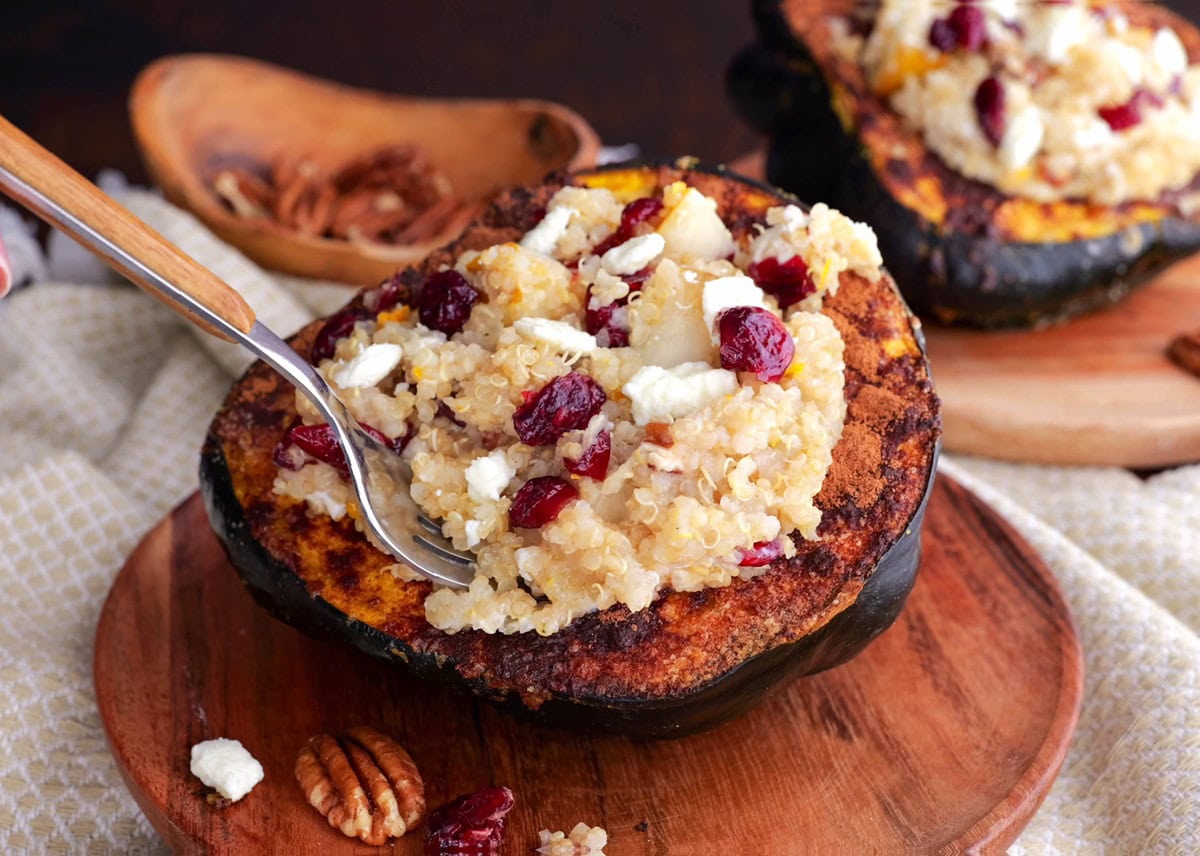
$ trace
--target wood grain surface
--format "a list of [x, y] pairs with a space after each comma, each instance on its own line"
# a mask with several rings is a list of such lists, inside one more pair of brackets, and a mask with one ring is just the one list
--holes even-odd
[[1198, 255], [1178, 263], [1116, 305], [1043, 330], [1015, 332], [979, 332], [926, 325], [928, 351], [937, 388], [943, 401], [944, 441], [947, 450], [1033, 463], [1158, 467], [1200, 461], [1200, 378], [1172, 363], [1165, 354], [1171, 339], [1184, 332], [1200, 330], [1200, 259]]
[[[130, 789], [155, 827], [178, 853], [420, 853], [419, 832], [379, 851], [340, 836], [304, 801], [291, 773], [295, 755], [309, 735], [367, 723], [393, 735], [410, 750], [425, 777], [431, 806], [490, 783], [509, 785], [517, 795], [504, 853], [531, 853], [539, 828], [568, 829], [581, 820], [608, 828], [611, 854], [755, 854], [759, 856], [842, 853], [1001, 853], [1035, 812], [1063, 762], [1082, 696], [1081, 655], [1069, 613], [1046, 567], [1006, 524], [964, 488], [943, 477], [935, 488], [925, 525], [925, 556], [917, 585], [899, 621], [859, 657], [843, 667], [791, 684], [750, 714], [713, 732], [673, 741], [651, 742], [545, 730], [415, 681], [379, 662], [307, 638], [260, 611], [241, 587], [211, 532], [199, 496], [193, 496], [149, 533], [120, 572], [102, 611], [95, 646], [95, 687], [109, 742]], [[263, 764], [267, 776], [247, 798], [223, 810], [208, 806], [188, 770], [189, 746], [217, 735], [240, 739]]]

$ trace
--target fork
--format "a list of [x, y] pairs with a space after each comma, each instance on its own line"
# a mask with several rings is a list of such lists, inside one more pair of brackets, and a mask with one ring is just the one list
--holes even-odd
[[[375, 542], [404, 564], [431, 581], [453, 587], [467, 587], [474, 575], [473, 558], [454, 549], [435, 522], [422, 515], [408, 492], [409, 477], [399, 456], [365, 432], [317, 371], [278, 336], [260, 322], [240, 294], [173, 245], [4, 118], [0, 116], [0, 190], [72, 238], [151, 295], [208, 333], [244, 346], [299, 389], [312, 402], [332, 428], [345, 457], [365, 528]], [[397, 486], [390, 501], [390, 513], [384, 513], [384, 490]]]

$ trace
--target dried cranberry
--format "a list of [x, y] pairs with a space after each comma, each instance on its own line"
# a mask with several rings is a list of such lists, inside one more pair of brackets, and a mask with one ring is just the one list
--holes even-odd
[[[614, 301], [604, 306], [593, 307], [591, 303], [591, 286], [589, 286], [585, 314], [585, 327], [588, 332], [596, 336], [598, 344], [602, 347], [626, 347], [629, 342], [629, 332], [626, 311], [616, 311], [628, 305], [628, 296]], [[629, 286], [630, 293], [639, 291], [652, 274], [652, 269], [648, 267], [620, 278]]]
[[333, 357], [339, 340], [351, 334], [356, 323], [372, 317], [372, 312], [360, 305], [354, 305], [340, 311], [328, 319], [317, 334], [310, 352], [310, 363], [317, 366], [322, 361]]
[[807, 265], [801, 256], [794, 255], [782, 264], [776, 257], [769, 257], [751, 264], [748, 269], [749, 275], [763, 291], [776, 297], [781, 307], [787, 307], [803, 299], [816, 292], [816, 287]]
[[783, 555], [783, 545], [781, 539], [777, 538], [773, 540], [756, 542], [749, 548], [745, 548], [738, 551], [739, 566], [748, 567], [760, 567], [771, 563]]
[[729, 370], [755, 373], [759, 380], [766, 382], [776, 381], [783, 376], [794, 356], [794, 343], [790, 334], [780, 319], [768, 310], [760, 307], [740, 306], [723, 311], [717, 317], [720, 346], [719, 350], [722, 366]]
[[384, 282], [378, 287], [369, 291], [364, 295], [363, 302], [366, 307], [376, 313], [384, 312], [394, 307], [407, 292], [407, 287], [401, 279], [399, 274]]
[[506, 787], [487, 787], [467, 796], [462, 796], [431, 812], [428, 819], [424, 847], [424, 856], [496, 856], [503, 842], [506, 818], [514, 803], [512, 792]]
[[1161, 107], [1163, 102], [1159, 96], [1145, 89], [1138, 89], [1128, 101], [1121, 105], [1110, 107], [1099, 108], [1098, 112], [1102, 119], [1106, 121], [1113, 131], [1121, 131], [1137, 125], [1144, 119], [1144, 110], [1150, 107]]
[[606, 401], [606, 394], [597, 382], [588, 376], [575, 371], [554, 379], [519, 407], [513, 417], [514, 427], [519, 438], [530, 446], [552, 445], [568, 430], [584, 428]]
[[970, 5], [960, 5], [951, 12], [948, 19], [957, 37], [958, 45], [961, 49], [972, 52], [980, 50], [986, 42], [986, 20], [983, 11], [977, 7]]
[[609, 250], [624, 243], [638, 234], [639, 227], [659, 214], [663, 207], [662, 201], [652, 197], [642, 197], [629, 203], [623, 208], [620, 224], [615, 232], [593, 248], [592, 253], [596, 255], [602, 255]]
[[948, 53], [954, 50], [958, 45], [958, 36], [947, 18], [936, 18], [932, 24], [928, 36], [928, 40], [931, 46], [943, 53]]
[[622, 211], [621, 228], [633, 236], [639, 226], [648, 222], [659, 214], [663, 208], [663, 204], [660, 199], [651, 197], [643, 197], [628, 203]]
[[451, 269], [432, 274], [422, 288], [419, 299], [419, 320], [426, 326], [450, 335], [461, 331], [469, 318], [473, 307], [482, 297], [481, 293], [471, 286], [464, 276], [455, 270]]
[[[346, 461], [332, 428], [327, 424], [306, 425], [296, 420], [287, 430], [275, 450], [273, 457], [277, 465], [289, 469], [296, 469], [295, 460], [289, 451], [293, 446], [315, 459], [333, 466], [344, 474], [349, 473]], [[412, 437], [411, 425], [401, 437], [390, 439], [374, 427], [362, 423], [364, 431], [397, 453], [402, 452]]]
[[928, 37], [931, 45], [945, 54], [959, 48], [972, 52], [980, 50], [986, 42], [986, 20], [983, 12], [979, 8], [969, 5], [959, 5], [945, 18], [938, 18], [933, 22]]
[[1004, 134], [1006, 122], [1005, 110], [1006, 106], [1006, 94], [1002, 83], [996, 76], [989, 76], [981, 82], [974, 96], [974, 104], [979, 124], [985, 136], [993, 146], [998, 146]]
[[611, 455], [611, 435], [609, 431], [601, 431], [592, 442], [582, 453], [579, 458], [564, 458], [564, 466], [567, 471], [574, 474], [598, 480], [603, 480], [607, 474]]
[[273, 462], [280, 468], [294, 471], [299, 469], [306, 463], [307, 457], [303, 452], [288, 439], [295, 426], [301, 424], [300, 418], [296, 416], [285, 431], [284, 436], [276, 446], [273, 452]]
[[588, 332], [596, 336], [598, 345], [611, 348], [627, 346], [629, 333], [625, 313], [616, 311], [625, 307], [625, 300], [614, 301], [604, 306], [592, 307], [589, 288], [588, 305], [585, 314], [585, 327]]
[[578, 491], [570, 484], [557, 476], [541, 476], [528, 480], [518, 491], [509, 510], [509, 521], [512, 526], [526, 528], [540, 528], [556, 519], [564, 507], [579, 496]]

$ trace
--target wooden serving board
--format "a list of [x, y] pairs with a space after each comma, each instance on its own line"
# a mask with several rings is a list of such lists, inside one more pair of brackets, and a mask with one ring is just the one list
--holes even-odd
[[[935, 385], [943, 403], [944, 443], [946, 450], [1019, 462], [1152, 468], [1200, 461], [1200, 380], [1166, 358], [1167, 344], [1179, 333], [1200, 330], [1200, 254], [1171, 267], [1115, 305], [1042, 330], [993, 332], [925, 325]], [[765, 181], [766, 159], [764, 151], [753, 151], [729, 164], [731, 170]]]
[[1176, 264], [1117, 304], [1043, 330], [1008, 332], [981, 332], [926, 325], [928, 348], [935, 384], [943, 401], [944, 443], [949, 450], [1009, 460], [1037, 463], [1157, 467], [1200, 461], [1200, 378], [1173, 364], [1165, 353], [1175, 335], [1200, 329], [1200, 258], [1199, 254]]
[[[1047, 568], [1004, 522], [967, 490], [942, 476], [930, 501], [919, 581], [897, 623], [851, 663], [784, 688], [751, 714], [707, 734], [658, 743], [546, 730], [419, 682], [377, 661], [309, 639], [258, 610], [225, 559], [196, 495], [150, 531], [117, 577], [100, 617], [94, 650], [97, 700], [113, 753], [133, 794], [154, 826], [177, 852], [229, 854], [420, 853], [420, 832], [380, 851], [339, 835], [305, 802], [291, 774], [295, 755], [309, 735], [367, 723], [390, 733], [410, 750], [424, 775], [431, 806], [490, 783], [509, 785], [517, 796], [504, 853], [531, 854], [539, 828], [568, 829], [581, 820], [608, 828], [611, 856], [744, 854], [790, 856], [807, 853], [1004, 852], [1040, 804], [1064, 760], [1082, 696], [1082, 657], [1069, 613]], [[262, 763], [267, 776], [245, 800], [220, 810], [207, 805], [188, 770], [190, 745], [218, 735], [240, 739]]]

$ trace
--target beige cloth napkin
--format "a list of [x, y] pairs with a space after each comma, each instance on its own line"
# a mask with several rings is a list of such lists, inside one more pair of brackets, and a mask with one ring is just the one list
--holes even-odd
[[[140, 537], [196, 487], [197, 454], [207, 422], [247, 355], [194, 330], [143, 294], [124, 284], [40, 282], [0, 300], [0, 407], [6, 436], [0, 461], [0, 853], [157, 853], [164, 848], [129, 796], [107, 751], [92, 692], [91, 653], [96, 619], [110, 582]], [[1018, 466], [946, 456], [942, 467], [994, 505], [1040, 550], [1065, 589], [1082, 636], [1087, 666], [1086, 696], [1077, 736], [1063, 773], [1013, 853], [1200, 853], [1200, 465], [1178, 469], [1142, 481], [1122, 470]], [[268, 275], [213, 237], [192, 218], [150, 195], [134, 193], [126, 202], [139, 215], [241, 291], [266, 323], [283, 335], [348, 298], [346, 289]]]

